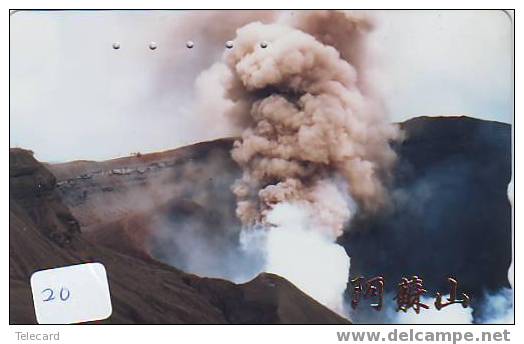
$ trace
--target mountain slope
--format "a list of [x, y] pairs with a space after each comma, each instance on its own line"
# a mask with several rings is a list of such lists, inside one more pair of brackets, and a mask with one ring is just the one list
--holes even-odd
[[38, 270], [94, 261], [103, 263], [108, 273], [113, 309], [113, 315], [102, 323], [157, 324], [198, 324], [319, 323], [348, 324], [347, 320], [337, 315], [303, 293], [286, 280], [276, 275], [264, 274], [247, 283], [239, 285], [223, 280], [197, 277], [148, 258], [130, 256], [92, 243], [84, 239], [77, 221], [62, 202], [56, 190], [56, 179], [44, 166], [36, 161], [30, 152], [20, 149], [10, 149], [10, 156], [10, 305], [10, 324], [26, 324], [35, 323], [29, 280], [32, 273]]
[[[407, 138], [394, 146], [398, 156], [389, 187], [390, 206], [375, 214], [358, 214], [339, 241], [351, 257], [351, 276], [385, 276], [387, 291], [394, 292], [400, 277], [415, 275], [423, 277], [431, 297], [437, 291], [448, 292], [447, 276], [458, 279], [460, 291], [469, 293], [474, 302], [480, 302], [486, 292], [508, 287], [507, 272], [511, 259], [511, 208], [506, 196], [507, 185], [511, 177], [511, 125], [465, 117], [418, 117], [400, 124]], [[59, 192], [89, 239], [99, 244], [155, 258], [184, 269], [208, 274], [225, 264], [224, 252], [228, 251], [238, 234], [239, 226], [234, 213], [235, 202], [229, 187], [242, 173], [230, 158], [231, 138], [182, 147], [176, 150], [137, 157], [120, 158], [106, 162], [75, 162], [50, 166], [51, 171], [59, 177]], [[211, 260], [205, 262], [206, 270], [189, 264], [186, 257], [194, 254], [184, 242], [190, 230], [199, 239], [193, 246], [211, 251]], [[148, 201], [140, 203], [127, 196], [137, 194]], [[112, 169], [118, 169], [116, 174], [108, 174]]]

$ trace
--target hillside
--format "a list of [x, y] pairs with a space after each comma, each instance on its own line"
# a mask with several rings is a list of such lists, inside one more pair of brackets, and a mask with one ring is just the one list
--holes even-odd
[[[351, 257], [351, 276], [385, 276], [387, 291], [394, 292], [400, 277], [415, 275], [422, 276], [431, 296], [437, 291], [447, 291], [447, 276], [453, 276], [459, 281], [461, 290], [469, 292], [475, 304], [486, 294], [508, 286], [507, 270], [511, 261], [511, 208], [506, 195], [507, 185], [511, 178], [511, 125], [465, 117], [418, 117], [400, 124], [406, 138], [393, 146], [399, 156], [389, 184], [389, 206], [374, 214], [357, 214], [339, 241]], [[209, 276], [227, 264], [232, 255], [226, 255], [238, 238], [239, 225], [234, 213], [235, 203], [229, 187], [242, 173], [228, 155], [233, 139], [223, 139], [184, 147], [175, 150], [138, 157], [126, 157], [104, 162], [75, 162], [48, 166], [58, 178], [58, 191], [73, 214], [88, 239], [96, 243], [136, 256], [153, 258], [179, 268]], [[206, 260], [196, 265], [187, 259], [200, 249], [208, 252]], [[190, 246], [186, 241], [188, 236], [192, 239]]]
[[9, 315], [11, 324], [30, 324], [36, 321], [33, 308], [29, 279], [32, 273], [39, 270], [86, 262], [100, 262], [104, 264], [108, 274], [113, 310], [113, 315], [101, 323], [120, 324], [294, 324], [318, 323], [347, 324], [347, 320], [337, 315], [307, 296], [286, 280], [276, 275], [262, 274], [250, 282], [239, 285], [224, 280], [198, 277], [148, 258], [131, 256], [92, 243], [84, 239], [79, 223], [63, 203], [56, 189], [56, 178], [27, 151], [20, 149], [10, 149], [10, 240], [9, 244], [10, 258], [10, 300]]

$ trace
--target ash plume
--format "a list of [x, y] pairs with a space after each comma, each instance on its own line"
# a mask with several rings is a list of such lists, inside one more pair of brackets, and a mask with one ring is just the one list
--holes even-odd
[[[246, 231], [244, 241], [264, 252], [267, 261], [265, 269], [280, 273], [321, 302], [339, 311], [349, 271], [349, 259], [344, 250], [335, 242], [355, 210], [375, 211], [385, 204], [387, 199], [383, 182], [396, 157], [389, 144], [400, 137], [397, 127], [390, 123], [380, 102], [365, 78], [364, 47], [365, 36], [372, 26], [370, 19], [361, 13], [330, 11], [316, 11], [284, 16], [272, 24], [250, 23], [237, 30], [233, 48], [224, 54], [222, 63], [216, 64], [202, 74], [202, 78], [218, 81], [222, 88], [216, 92], [223, 100], [218, 108], [242, 131], [241, 138], [235, 142], [231, 155], [243, 171], [243, 176], [231, 187], [237, 199], [236, 212]], [[301, 259], [309, 253], [315, 257], [316, 264], [303, 271]], [[331, 275], [319, 279], [314, 276], [322, 276], [327, 269]], [[249, 233], [256, 238], [254, 246]]]
[[[237, 141], [232, 152], [233, 159], [245, 170], [244, 177], [233, 187], [238, 199], [238, 215], [245, 225], [264, 221], [265, 213], [275, 204], [287, 201], [304, 201], [314, 206], [319, 204], [315, 189], [334, 176], [340, 177], [347, 183], [348, 191], [363, 209], [376, 210], [384, 201], [384, 189], [381, 178], [394, 161], [395, 155], [388, 143], [398, 137], [398, 130], [386, 119], [382, 107], [359, 88], [359, 75], [351, 63], [332, 45], [323, 44], [312, 35], [294, 28], [278, 24], [265, 25], [260, 23], [252, 23], [238, 30], [234, 50], [225, 56], [226, 62], [232, 74], [232, 78], [226, 94], [235, 104], [231, 112], [244, 127], [241, 140]], [[346, 14], [345, 27], [352, 27], [362, 35], [367, 26], [354, 24], [357, 20]], [[335, 235], [340, 234], [342, 224], [349, 214], [340, 214], [339, 226], [332, 226]], [[358, 17], [358, 24], [364, 19]], [[266, 49], [260, 44], [268, 44]]]

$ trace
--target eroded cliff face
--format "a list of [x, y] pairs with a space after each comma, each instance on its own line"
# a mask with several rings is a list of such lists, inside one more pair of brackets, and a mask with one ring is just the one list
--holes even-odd
[[10, 168], [9, 175], [10, 197], [17, 205], [26, 210], [30, 219], [40, 226], [42, 233], [49, 237], [56, 243], [64, 247], [69, 246], [76, 234], [80, 233], [80, 225], [71, 214], [66, 206], [62, 203], [60, 198], [55, 191], [56, 180], [55, 176], [44, 167], [37, 163], [30, 152], [15, 148], [10, 151]]
[[200, 277], [186, 273], [145, 256], [134, 256], [95, 244], [85, 239], [78, 222], [63, 202], [56, 188], [56, 179], [44, 166], [34, 159], [31, 152], [20, 149], [10, 149], [10, 324], [30, 324], [36, 321], [34, 313], [29, 281], [31, 274], [38, 270], [96, 261], [104, 264], [107, 270], [113, 306], [113, 315], [101, 323], [167, 324], [288, 323], [328, 323], [347, 324], [347, 320], [337, 315], [307, 296], [286, 280], [276, 275], [264, 274], [245, 284], [239, 285], [223, 280]]

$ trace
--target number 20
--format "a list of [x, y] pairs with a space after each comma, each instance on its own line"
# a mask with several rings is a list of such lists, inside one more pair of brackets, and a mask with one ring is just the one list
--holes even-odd
[[[42, 294], [46, 293], [48, 294], [46, 298], [45, 296], [43, 302], [51, 301], [55, 299], [53, 289], [49, 288], [47, 288], [42, 291]], [[70, 292], [67, 288], [63, 287], [62, 287], [59, 294], [60, 300], [64, 301], [68, 300], [70, 296]]]

